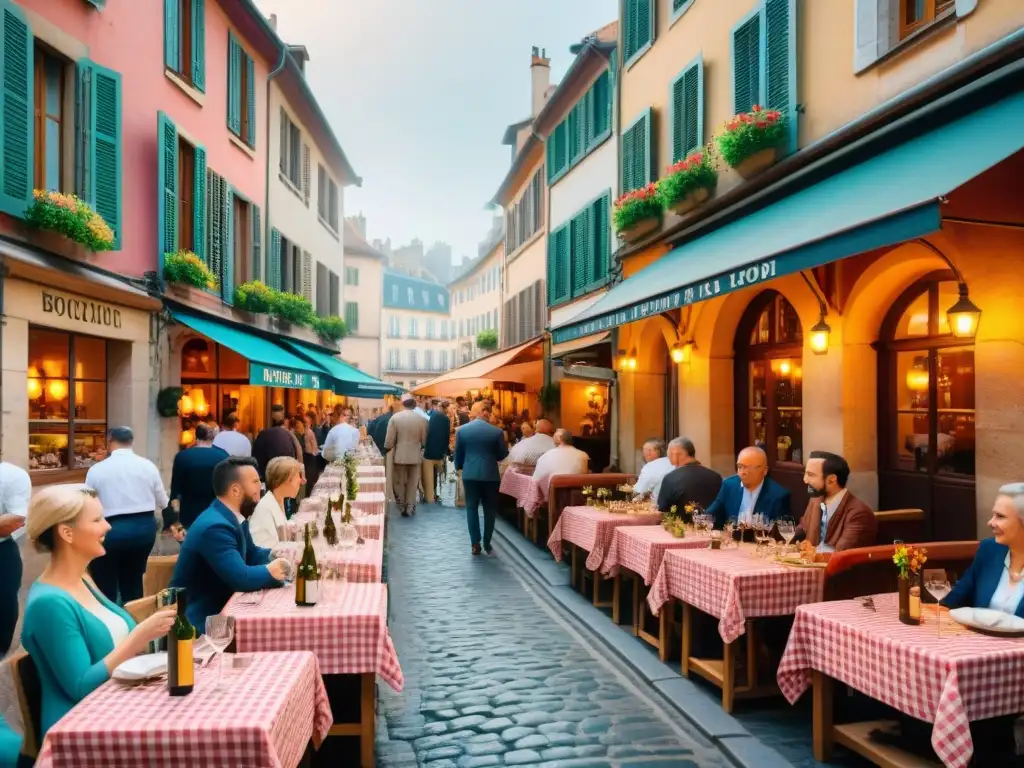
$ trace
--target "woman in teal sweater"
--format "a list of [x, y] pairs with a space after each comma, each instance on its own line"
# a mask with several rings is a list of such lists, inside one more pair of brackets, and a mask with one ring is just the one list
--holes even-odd
[[51, 553], [50, 564], [29, 590], [22, 633], [22, 643], [38, 667], [42, 691], [42, 738], [52, 725], [82, 699], [106, 681], [117, 665], [147, 650], [149, 642], [168, 633], [175, 616], [174, 609], [160, 611], [136, 626], [129, 613], [107, 600], [86, 577], [86, 570], [92, 560], [105, 554], [103, 540], [110, 526], [105, 520], [102, 507], [91, 491], [64, 486], [51, 486], [40, 491], [31, 501], [26, 524], [27, 534], [39, 550]]

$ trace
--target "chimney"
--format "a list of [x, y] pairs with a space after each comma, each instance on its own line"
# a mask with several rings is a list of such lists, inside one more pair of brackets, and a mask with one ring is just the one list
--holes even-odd
[[277, 14], [271, 14], [268, 21], [271, 28], [276, 32], [277, 30]]
[[545, 103], [548, 89], [550, 85], [550, 61], [546, 56], [546, 49], [538, 49], [535, 45], [532, 49], [531, 64], [531, 103], [532, 109], [531, 116], [535, 118], [539, 114]]
[[367, 223], [366, 218], [362, 211], [358, 215], [346, 217], [347, 221], [365, 241], [366, 237], [366, 229]]

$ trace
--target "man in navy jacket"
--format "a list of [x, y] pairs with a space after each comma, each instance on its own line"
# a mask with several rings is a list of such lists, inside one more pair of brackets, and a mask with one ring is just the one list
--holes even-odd
[[188, 595], [187, 617], [199, 633], [203, 633], [207, 616], [219, 614], [234, 592], [248, 592], [280, 586], [286, 575], [286, 563], [280, 559], [270, 562], [271, 552], [254, 544], [245, 521], [252, 513], [259, 499], [261, 487], [256, 461], [252, 458], [232, 457], [219, 463], [214, 469], [212, 480], [216, 499], [195, 521], [182, 545], [171, 582], [172, 587], [186, 588]]
[[455, 469], [461, 471], [465, 493], [468, 527], [471, 539], [473, 556], [481, 553], [481, 537], [479, 523], [479, 505], [483, 504], [484, 516], [483, 549], [491, 555], [491, 539], [499, 503], [499, 493], [500, 477], [498, 463], [509, 454], [503, 430], [488, 423], [489, 414], [483, 402], [473, 404], [470, 423], [457, 428], [455, 446]]
[[[212, 482], [213, 469], [229, 455], [221, 448], [212, 445], [213, 438], [207, 425], [200, 423], [195, 426], [195, 445], [177, 453], [172, 466], [170, 496], [172, 503], [177, 500], [179, 504], [178, 517], [179, 521], [186, 529], [190, 528], [197, 518], [215, 499]], [[169, 521], [165, 520], [165, 528]]]
[[444, 406], [439, 407], [438, 401], [433, 399], [427, 412], [428, 418], [427, 435], [424, 447], [423, 461], [421, 465], [423, 490], [425, 503], [433, 504], [435, 500], [436, 475], [448, 453], [451, 425]]
[[768, 470], [766, 453], [760, 447], [748, 447], [741, 451], [737, 459], [737, 474], [724, 480], [717, 496], [707, 511], [714, 516], [715, 528], [721, 528], [729, 518], [734, 519], [739, 523], [750, 523], [753, 514], [763, 514], [769, 522], [791, 513], [790, 492], [767, 476]]

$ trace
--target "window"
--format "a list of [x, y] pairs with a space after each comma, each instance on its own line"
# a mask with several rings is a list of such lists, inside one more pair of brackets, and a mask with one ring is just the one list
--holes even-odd
[[652, 182], [656, 175], [655, 169], [656, 163], [652, 134], [652, 113], [649, 107], [636, 118], [622, 134], [621, 183], [623, 193], [641, 188]]
[[304, 286], [303, 271], [304, 255], [300, 246], [280, 234], [276, 240], [276, 245], [272, 244], [274, 251], [271, 255], [272, 263], [272, 275], [276, 270], [280, 277], [276, 282], [272, 282], [271, 286], [283, 291], [302, 295]]
[[439, 360], [438, 371], [446, 371], [448, 368], [448, 354], [447, 350], [441, 350], [439, 353]]
[[355, 267], [345, 267], [345, 286], [359, 286], [359, 270]]
[[408, 338], [418, 338], [418, 322], [416, 318], [409, 318], [408, 323]]
[[388, 351], [388, 368], [391, 370], [399, 370], [399, 350], [392, 349]]
[[[234, 264], [233, 284], [243, 284], [256, 278], [256, 273], [254, 269], [255, 255], [253, 247], [254, 233], [250, 202], [237, 195], [232, 195], [233, 213], [233, 219], [230, 230], [233, 238], [233, 250], [231, 256]], [[225, 285], [225, 294], [230, 297], [231, 293], [227, 293], [229, 286]], [[233, 286], [229, 287], [233, 293]]]
[[623, 9], [624, 23], [623, 39], [624, 49], [624, 65], [629, 66], [635, 58], [643, 52], [653, 43], [654, 35], [654, 10], [652, 6], [653, 0], [625, 0], [625, 5]]
[[245, 50], [233, 33], [229, 32], [228, 61], [228, 106], [227, 123], [230, 131], [250, 147], [255, 148], [256, 129], [254, 60]]
[[671, 22], [673, 23], [687, 11], [693, 4], [694, 0], [672, 0], [672, 11]]
[[547, 306], [545, 302], [544, 280], [538, 280], [509, 299], [503, 305], [501, 322], [502, 346], [507, 347], [522, 343], [541, 334], [547, 322]]
[[434, 319], [428, 319], [426, 323], [426, 339], [434, 339], [436, 336], [436, 327]]
[[408, 369], [411, 371], [417, 371], [418, 369], [417, 350], [413, 349], [408, 351]]
[[430, 303], [430, 294], [426, 289], [421, 292], [424, 307], [429, 309]]
[[953, 10], [955, 6], [955, 0], [899, 0], [899, 34], [900, 40], [905, 39], [920, 29], [930, 24], [947, 11]]
[[316, 269], [316, 311], [318, 316], [324, 317], [330, 315], [330, 298], [329, 289], [328, 270], [326, 266], [318, 262]]
[[107, 418], [107, 342], [102, 339], [59, 332], [32, 326], [29, 330], [29, 348], [27, 378], [29, 418], [29, 468], [30, 472], [87, 468], [105, 457]]
[[517, 250], [539, 231], [543, 223], [543, 191], [542, 170], [538, 170], [524, 190], [517, 202], [509, 206], [506, 215], [505, 242], [506, 253], [510, 254]]
[[340, 312], [341, 289], [339, 276], [331, 271], [329, 274], [329, 290], [330, 312], [331, 316], [337, 316]]
[[391, 292], [391, 297], [392, 303], [397, 304], [399, 300], [399, 289], [397, 285], [392, 285]]
[[178, 218], [178, 241], [180, 250], [196, 251], [197, 220], [202, 203], [197, 206], [196, 185], [196, 179], [197, 173], [195, 148], [184, 139], [178, 138], [178, 158], [179, 198], [180, 214]]
[[414, 306], [415, 302], [414, 297], [414, 289], [410, 287], [407, 290], [407, 301], [410, 306]]
[[398, 338], [400, 335], [400, 318], [394, 314], [389, 317], [389, 322], [388, 333], [390, 338]]
[[610, 231], [611, 190], [584, 208], [549, 236], [548, 267], [549, 304], [554, 305], [585, 294], [604, 284], [607, 280], [611, 238]]
[[67, 62], [37, 42], [35, 49], [34, 74], [35, 136], [35, 164], [34, 183], [36, 188], [55, 191], [65, 190], [64, 166], [66, 153], [63, 144], [64, 127], [65, 77]]
[[358, 302], [345, 302], [345, 321], [348, 333], [353, 333], [359, 331], [359, 321]]
[[567, 116], [553, 131], [547, 143], [548, 184], [553, 184], [601, 143], [611, 134], [612, 94], [610, 71], [605, 70], [572, 108]]
[[186, 83], [200, 91], [205, 91], [205, 0], [164, 0], [164, 43], [165, 67]]
[[676, 163], [703, 146], [703, 63], [702, 56], [698, 56], [697, 60], [686, 67], [673, 81], [670, 86], [672, 162]]
[[426, 350], [424, 353], [424, 368], [426, 371], [430, 371], [434, 370], [433, 363], [433, 352], [430, 350]]
[[300, 130], [291, 120], [283, 106], [280, 111], [280, 172], [298, 191], [303, 189], [303, 148]]
[[[854, 37], [854, 72], [859, 74], [905, 41], [939, 21], [949, 18], [956, 13], [956, 0], [855, 0]], [[968, 8], [973, 8], [973, 4], [968, 4]]]
[[222, 300], [233, 303], [234, 286], [251, 280], [255, 259], [253, 241], [252, 220], [249, 202], [233, 192], [226, 179], [211, 169], [206, 170], [205, 222], [206, 226], [205, 253], [204, 260], [217, 279]]
[[321, 221], [327, 224], [333, 231], [338, 232], [338, 186], [322, 165], [318, 165], [318, 215]]

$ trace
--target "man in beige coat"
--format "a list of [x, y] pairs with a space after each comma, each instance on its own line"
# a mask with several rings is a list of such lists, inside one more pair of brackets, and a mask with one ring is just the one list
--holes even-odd
[[393, 485], [395, 500], [402, 516], [414, 516], [428, 421], [415, 411], [416, 405], [415, 397], [410, 393], [405, 393], [402, 397], [403, 410], [395, 414], [388, 423], [385, 441], [385, 446], [393, 457]]

